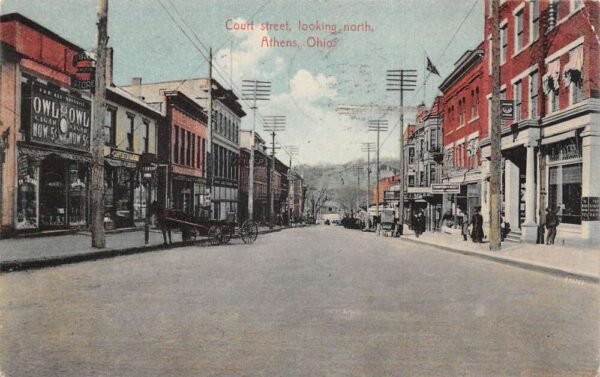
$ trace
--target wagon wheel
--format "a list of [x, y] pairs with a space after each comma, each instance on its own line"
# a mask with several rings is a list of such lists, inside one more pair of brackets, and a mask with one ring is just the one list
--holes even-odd
[[208, 235], [211, 245], [216, 246], [221, 244], [222, 242], [222, 231], [221, 227], [217, 225], [217, 226], [214, 225], [209, 228]]
[[240, 228], [240, 234], [244, 243], [249, 244], [253, 243], [256, 239], [258, 234], [258, 228], [257, 224], [253, 221], [252, 220], [248, 220], [244, 222]]
[[230, 226], [227, 225], [222, 227], [222, 243], [225, 244], [229, 243], [232, 237], [233, 233], [233, 228]]

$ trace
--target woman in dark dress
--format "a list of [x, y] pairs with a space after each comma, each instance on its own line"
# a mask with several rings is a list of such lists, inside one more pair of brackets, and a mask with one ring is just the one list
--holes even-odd
[[471, 222], [472, 228], [471, 235], [472, 241], [478, 243], [482, 243], [483, 239], [483, 218], [480, 213], [480, 208], [476, 207], [472, 216]]

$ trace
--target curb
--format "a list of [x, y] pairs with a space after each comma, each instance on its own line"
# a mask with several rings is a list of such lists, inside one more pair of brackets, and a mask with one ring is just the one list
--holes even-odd
[[528, 261], [516, 259], [508, 259], [492, 255], [484, 254], [477, 252], [458, 249], [446, 246], [439, 245], [431, 242], [423, 241], [418, 241], [414, 239], [400, 237], [400, 239], [411, 243], [429, 246], [435, 248], [455, 253], [472, 256], [502, 264], [509, 265], [528, 270], [547, 273], [556, 276], [569, 278], [573, 278], [596, 284], [600, 283], [600, 277], [583, 273], [568, 270], [542, 264], [538, 264]]
[[[175, 242], [169, 245], [162, 244], [145, 246], [139, 246], [120, 249], [105, 249], [81, 254], [77, 254], [44, 258], [37, 258], [18, 260], [0, 262], [0, 273], [5, 273], [46, 268], [69, 264], [112, 258], [120, 256], [124, 256], [178, 248], [190, 246], [206, 246], [210, 241], [206, 238], [197, 241], [185, 242]], [[265, 234], [277, 232], [287, 229], [291, 229], [293, 227], [286, 227], [277, 229], [259, 230], [258, 234]]]

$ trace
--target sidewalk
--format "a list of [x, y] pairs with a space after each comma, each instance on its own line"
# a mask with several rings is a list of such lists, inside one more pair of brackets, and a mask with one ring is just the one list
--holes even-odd
[[[150, 231], [149, 246], [144, 246], [144, 230], [136, 230], [106, 234], [106, 247], [102, 249], [91, 248], [91, 236], [90, 232], [44, 237], [18, 238], [0, 240], [0, 272], [5, 272], [37, 268], [49, 267], [58, 265], [139, 253], [192, 245], [201, 245], [208, 242], [207, 238], [202, 237], [193, 242], [181, 243], [181, 234], [177, 231], [172, 231], [173, 245], [164, 246], [162, 233], [155, 228]], [[263, 234], [278, 231], [286, 228], [277, 226], [272, 229], [261, 226], [258, 234]]]
[[545, 272], [560, 276], [571, 277], [597, 283], [600, 281], [600, 246], [593, 248], [582, 248], [558, 245], [541, 245], [511, 242], [502, 242], [501, 250], [493, 252], [489, 250], [489, 245], [487, 241], [482, 244], [473, 243], [470, 239], [465, 242], [460, 234], [450, 234], [438, 232], [426, 232], [418, 238], [415, 237], [414, 232], [405, 228], [405, 232], [401, 239], [411, 242], [425, 244], [449, 251], [475, 256], [501, 263], [508, 264], [527, 269]]

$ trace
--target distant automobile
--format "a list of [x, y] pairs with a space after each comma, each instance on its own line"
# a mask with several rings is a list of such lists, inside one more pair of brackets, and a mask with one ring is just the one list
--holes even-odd
[[330, 221], [329, 220], [325, 220], [324, 224], [326, 225], [330, 225]]

